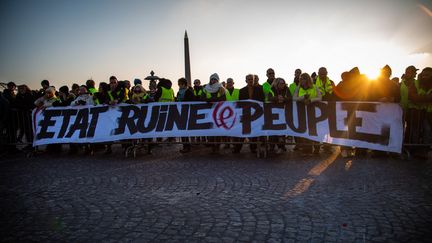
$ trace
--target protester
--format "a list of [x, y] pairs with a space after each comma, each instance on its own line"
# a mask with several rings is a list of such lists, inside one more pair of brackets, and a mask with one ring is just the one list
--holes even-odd
[[19, 132], [17, 138], [17, 142], [23, 142], [24, 135], [26, 140], [25, 140], [28, 145], [23, 149], [28, 150], [32, 149], [31, 143], [33, 142], [33, 136], [31, 120], [32, 109], [35, 107], [34, 104], [35, 98], [33, 94], [27, 85], [18, 85], [18, 92], [15, 99], [15, 106], [18, 117], [18, 128]]
[[387, 102], [399, 102], [400, 98], [400, 90], [397, 84], [394, 83], [390, 78], [392, 74], [392, 70], [391, 70], [390, 66], [386, 65], [381, 69], [380, 76], [372, 83], [370, 87], [368, 101]]
[[76, 98], [79, 94], [79, 91], [80, 85], [76, 84], [78, 83], [73, 83], [71, 87], [70, 93], [71, 92]]
[[7, 85], [7, 90], [6, 88], [3, 92], [4, 99], [5, 97], [8, 101], [10, 106], [13, 108], [15, 107], [16, 91], [17, 86], [16, 85], [14, 82], [9, 82]]
[[[185, 78], [181, 78], [178, 80], [178, 84], [179, 90], [177, 94], [177, 98], [176, 100], [177, 102], [181, 102], [194, 101], [195, 99], [194, 93], [192, 88], [188, 86], [188, 82]], [[183, 148], [179, 151], [182, 153], [187, 153], [191, 151], [191, 145], [188, 137], [182, 137], [181, 140], [183, 144]]]
[[[239, 100], [249, 100], [247, 99], [254, 100], [264, 102], [265, 97], [264, 96], [263, 88], [254, 85], [254, 75], [252, 74], [248, 74], [245, 78], [247, 85], [241, 89], [240, 88], [239, 95]], [[254, 137], [248, 139], [250, 140], [248, 141], [253, 142], [249, 145], [250, 149], [251, 153], [257, 153], [257, 144], [253, 143], [258, 141], [258, 138]], [[240, 152], [242, 148], [242, 144], [235, 144], [234, 146], [233, 153], [240, 153]], [[238, 138], [235, 140], [239, 142], [244, 141], [244, 139], [240, 138]]]
[[[416, 79], [418, 69], [414, 66], [410, 66], [405, 69], [405, 73], [402, 75], [402, 79], [400, 85], [400, 104], [404, 111], [405, 134], [404, 139], [404, 143], [412, 143], [416, 144], [420, 143], [421, 137], [420, 130], [418, 124], [420, 124], [420, 119], [421, 111], [413, 101], [409, 97], [409, 90], [412, 88], [416, 90], [418, 89], [419, 83]], [[406, 148], [410, 151], [412, 151], [416, 148]]]
[[50, 86], [50, 82], [47, 80], [42, 80], [41, 83], [41, 87], [42, 87], [36, 94], [36, 98], [39, 98], [45, 95], [46, 88], [47, 90]]
[[333, 81], [330, 80], [327, 75], [328, 73], [326, 68], [325, 67], [321, 67], [318, 71], [318, 76], [317, 76], [315, 84], [319, 89], [322, 96], [322, 99], [327, 101], [333, 99], [333, 88], [334, 84]]
[[196, 100], [199, 100], [201, 96], [203, 91], [202, 92], [203, 87], [201, 85], [201, 81], [199, 79], [195, 79], [193, 83], [194, 86], [193, 87], [194, 95]]
[[[293, 98], [294, 101], [299, 101], [304, 102], [307, 106], [311, 103], [321, 101], [322, 97], [320, 90], [317, 86], [313, 84], [312, 79], [307, 73], [302, 73], [300, 76], [299, 85], [296, 87]], [[314, 153], [319, 153], [319, 147], [315, 147], [315, 152], [314, 150], [313, 141], [309, 140], [309, 139], [297, 137], [297, 142], [307, 144], [299, 146], [303, 153], [309, 154], [313, 151]]]
[[261, 86], [259, 83], [259, 76], [255, 74], [254, 75], [254, 86]]
[[51, 87], [50, 87], [46, 89], [43, 96], [39, 98], [34, 102], [35, 106], [41, 108], [45, 108], [53, 106], [53, 103], [59, 100], [59, 99], [55, 94], [55, 88]]
[[95, 81], [91, 79], [90, 79], [86, 81], [86, 85], [89, 93], [93, 95], [93, 94], [97, 92], [97, 91], [95, 87]]
[[155, 102], [156, 101], [155, 97], [157, 90], [158, 90], [156, 81], [154, 80], [150, 80], [149, 85], [149, 89], [148, 93], [149, 95], [149, 99], [151, 102]]
[[139, 84], [132, 88], [133, 93], [131, 97], [131, 101], [133, 104], [148, 103], [149, 101], [149, 96], [147, 93], [147, 92], [144, 87], [140, 84]]
[[105, 105], [109, 105], [112, 103], [113, 99], [113, 98], [110, 92], [111, 89], [109, 84], [104, 82], [101, 82], [99, 85], [98, 92], [95, 93], [93, 97], [94, 101], [95, 104], [98, 105], [100, 104]]
[[114, 79], [118, 82], [113, 81], [113, 84], [109, 86], [111, 86], [111, 94], [113, 98], [112, 104], [116, 104], [125, 103], [129, 100], [129, 91], [126, 86], [126, 83], [123, 81], [117, 81], [117, 79]]
[[239, 89], [234, 88], [234, 80], [232, 78], [228, 78], [227, 81], [225, 94], [227, 102], [228, 101], [235, 101], [239, 100]]
[[[415, 124], [422, 128], [420, 140], [423, 144], [432, 144], [432, 67], [425, 67], [422, 71], [418, 76], [418, 86], [412, 85], [409, 89], [409, 93], [408, 98], [414, 102], [415, 102], [417, 108], [423, 111], [419, 117], [418, 124]], [[422, 151], [416, 150], [417, 155], [423, 157], [427, 154]]]
[[264, 101], [267, 102], [269, 98], [270, 95], [274, 95], [272, 93], [271, 87], [273, 82], [275, 78], [275, 73], [273, 69], [271, 68], [269, 68], [266, 72], [267, 80], [262, 86], [262, 87], [264, 94]]
[[[272, 86], [272, 90], [271, 94], [274, 94], [269, 97], [269, 102], [280, 104], [282, 108], [284, 104], [289, 101], [292, 100], [292, 96], [288, 87], [284, 79], [282, 78], [277, 78], [273, 81]], [[270, 151], [271, 153], [275, 152], [277, 154], [281, 153], [286, 151], [286, 148], [284, 144], [285, 142], [285, 136], [270, 136]], [[275, 151], [276, 144], [277, 146], [277, 150]]]
[[[225, 91], [225, 90], [219, 82], [219, 77], [217, 73], [215, 73], [211, 75], [209, 79], [210, 79], [209, 83], [204, 86], [202, 96], [201, 94], [201, 99], [202, 101], [211, 102], [215, 102], [224, 101], [226, 100]], [[209, 137], [207, 138], [209, 142], [215, 143], [211, 145], [212, 149], [212, 152], [216, 152], [219, 150], [220, 146], [219, 142], [221, 141], [221, 137]]]
[[297, 87], [299, 82], [299, 78], [302, 72], [301, 69], [296, 69], [294, 74], [294, 78], [293, 83], [290, 84], [289, 88], [291, 95], [293, 95], [296, 87]]
[[160, 80], [159, 78], [159, 82], [157, 85], [157, 89], [154, 99], [157, 102], [175, 102], [174, 91], [172, 88], [172, 82], [168, 79], [161, 78]]
[[92, 95], [88, 93], [87, 87], [83, 85], [82, 85], [79, 90], [79, 95], [71, 104], [71, 106], [77, 106], [90, 105], [94, 105], [94, 103]]
[[[234, 81], [232, 78], [228, 78], [227, 80], [226, 91], [225, 90], [226, 101], [238, 101], [239, 99], [239, 89], [234, 88]], [[226, 142], [224, 147], [225, 149], [229, 149], [231, 145], [230, 146], [230, 142], [234, 139], [231, 137], [224, 136], [222, 139], [225, 143]]]
[[69, 92], [69, 88], [67, 86], [63, 86], [59, 88], [59, 100], [55, 101], [53, 104], [53, 106], [61, 106], [65, 107], [66, 106], [70, 106], [72, 102], [76, 99], [76, 96], [72, 93]]

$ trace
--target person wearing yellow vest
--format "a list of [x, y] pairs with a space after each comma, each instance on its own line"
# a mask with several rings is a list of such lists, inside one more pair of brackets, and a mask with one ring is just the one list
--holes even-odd
[[113, 98], [111, 94], [110, 93], [110, 85], [104, 82], [101, 82], [99, 85], [98, 92], [96, 92], [93, 96], [94, 101], [96, 105], [110, 105], [113, 100]]
[[[417, 108], [421, 110], [420, 112], [419, 125], [423, 128], [421, 133], [422, 139], [423, 144], [432, 144], [432, 67], [425, 67], [422, 71], [418, 76], [418, 87], [415, 87], [415, 85], [411, 85], [409, 88], [408, 98], [415, 103]], [[422, 152], [422, 156], [426, 155], [423, 147]]]
[[[201, 101], [212, 102], [226, 101], [225, 90], [219, 81], [219, 77], [217, 73], [213, 73], [210, 77], [209, 79], [209, 83], [204, 86], [202, 95], [201, 96]], [[215, 153], [218, 151], [220, 147], [221, 137], [207, 137], [208, 142], [219, 142], [214, 144], [211, 145], [212, 149], [212, 152]]]
[[228, 78], [226, 82], [226, 89], [225, 94], [227, 102], [228, 101], [235, 101], [239, 100], [239, 89], [234, 88], [234, 81], [232, 78]]
[[[226, 82], [226, 92], [225, 90], [226, 101], [238, 101], [239, 99], [239, 89], [234, 88], [234, 81], [232, 78], [228, 78]], [[223, 137], [222, 140], [228, 143], [225, 143], [224, 147], [225, 149], [229, 149], [231, 146], [232, 145], [228, 142], [235, 141], [236, 139], [232, 137]]]
[[293, 83], [292, 83], [289, 85], [289, 89], [292, 97], [294, 94], [294, 92], [296, 88], [297, 87], [299, 82], [299, 78], [302, 72], [302, 70], [300, 69], [296, 69], [295, 71]]
[[[317, 86], [313, 84], [312, 79], [308, 73], [302, 73], [299, 80], [299, 84], [296, 88], [294, 93], [293, 100], [303, 102], [307, 105], [311, 103], [321, 101], [322, 97], [320, 90]], [[298, 137], [296, 142], [307, 144], [309, 145], [298, 146], [302, 151], [304, 153], [311, 153], [313, 149], [315, 149], [314, 153], [319, 153], [319, 146], [313, 146], [314, 142], [308, 139]]]
[[400, 104], [403, 109], [404, 115], [404, 123], [406, 124], [405, 129], [404, 143], [418, 143], [419, 139], [419, 135], [418, 126], [412, 124], [418, 124], [418, 111], [415, 104], [409, 99], [409, 88], [414, 85], [417, 90], [418, 88], [418, 81], [414, 78], [416, 78], [418, 69], [413, 66], [410, 66], [406, 68], [405, 72], [402, 76], [402, 80], [400, 84]]
[[272, 84], [275, 79], [275, 73], [273, 69], [271, 68], [270, 68], [266, 71], [267, 81], [263, 83], [262, 87], [264, 94], [264, 101], [267, 102], [268, 102], [269, 96], [275, 94], [272, 94], [272, 92], [271, 88]]
[[157, 102], [175, 102], [174, 91], [172, 88], [172, 82], [168, 79], [161, 78], [158, 83], [157, 86], [157, 90], [155, 94], [154, 99]]
[[333, 89], [333, 85], [334, 87], [333, 81], [330, 80], [327, 75], [328, 75], [327, 69], [325, 67], [321, 67], [318, 71], [318, 75], [315, 84], [319, 89], [323, 98], [323, 100], [330, 100], [332, 99]]
[[201, 81], [199, 79], [195, 79], [193, 83], [194, 84], [193, 89], [194, 95], [196, 100], [199, 100], [201, 96], [203, 91], [202, 92], [203, 87], [201, 85]]
[[132, 88], [132, 93], [133, 93], [130, 100], [131, 102], [131, 103], [135, 104], [148, 103], [149, 101], [149, 96], [147, 93], [147, 92], [144, 87], [140, 84], [138, 84]]
[[212, 102], [225, 101], [226, 99], [225, 92], [226, 90], [224, 89], [219, 81], [219, 77], [217, 73], [215, 73], [210, 76], [210, 80], [209, 83], [204, 86], [202, 95], [201, 96], [201, 100], [203, 101]]
[[415, 85], [417, 90], [418, 88], [418, 81], [414, 78], [416, 78], [418, 69], [414, 66], [410, 66], [406, 68], [405, 72], [402, 77], [402, 80], [400, 84], [400, 93], [401, 97], [400, 102], [401, 106], [405, 109], [414, 107], [413, 103], [409, 101], [408, 95], [410, 86]]
[[90, 79], [86, 81], [86, 85], [89, 93], [92, 95], [97, 92], [97, 91], [95, 87], [95, 81]]

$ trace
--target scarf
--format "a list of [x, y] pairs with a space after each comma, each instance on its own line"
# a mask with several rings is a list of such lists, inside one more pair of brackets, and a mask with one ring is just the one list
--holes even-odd
[[204, 89], [208, 92], [211, 93], [215, 93], [219, 91], [219, 90], [222, 86], [218, 81], [217, 83], [211, 84], [209, 84], [205, 85]]
[[183, 89], [179, 89], [177, 97], [178, 101], [183, 101], [184, 99], [185, 94], [186, 92], [186, 88], [181, 88]]

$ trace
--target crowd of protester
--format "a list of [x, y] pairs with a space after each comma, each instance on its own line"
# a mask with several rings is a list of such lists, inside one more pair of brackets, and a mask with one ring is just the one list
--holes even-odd
[[[222, 82], [217, 73], [211, 75], [207, 84], [202, 85], [201, 80], [195, 79], [192, 87], [188, 86], [188, 80], [181, 78], [177, 82], [179, 89], [176, 95], [173, 89], [171, 81], [167, 79], [151, 80], [147, 90], [140, 79], [135, 79], [132, 86], [129, 80], [120, 81], [114, 76], [110, 77], [108, 83], [102, 81], [97, 88], [94, 80], [88, 80], [83, 84], [73, 84], [70, 88], [65, 85], [57, 89], [47, 80], [41, 81], [41, 90], [32, 90], [25, 84], [20, 85], [10, 82], [0, 95], [0, 127], [3, 134], [8, 134], [10, 138], [8, 144], [24, 142], [31, 143], [33, 136], [31, 129], [31, 110], [36, 107], [80, 106], [85, 105], [114, 105], [123, 103], [136, 104], [155, 102], [171, 102], [202, 101], [211, 102], [245, 100], [249, 99], [258, 101], [267, 102], [283, 103], [291, 100], [307, 103], [322, 101], [360, 101], [393, 102], [399, 103], [404, 110], [405, 124], [405, 143], [412, 144], [432, 144], [432, 67], [425, 68], [417, 75], [418, 69], [413, 66], [408, 66], [401, 78], [392, 78], [392, 69], [387, 65], [381, 69], [381, 75], [375, 80], [370, 80], [367, 76], [363, 75], [357, 67], [342, 73], [337, 85], [328, 77], [326, 67], [321, 67], [317, 72], [310, 75], [299, 69], [295, 70], [292, 83], [288, 84], [284, 79], [276, 76], [274, 70], [270, 67], [266, 72], [267, 78], [261, 85], [257, 74], [248, 74], [245, 78], [246, 85], [240, 89], [234, 87], [234, 81], [231, 77]], [[208, 141], [214, 153], [222, 147], [232, 149], [232, 153], [239, 153], [242, 148], [243, 138], [222, 137], [201, 137], [187, 138], [179, 138], [183, 143], [183, 147], [179, 152], [186, 153], [191, 152], [191, 143], [200, 143]], [[270, 153], [282, 153], [286, 151], [285, 143], [288, 137], [282, 136], [271, 136], [267, 138], [248, 138], [251, 152], [257, 152], [257, 141], [268, 139]], [[294, 148], [307, 154], [330, 150], [330, 145], [316, 143], [304, 138], [295, 137], [290, 141], [297, 144]], [[86, 153], [94, 153], [96, 145], [84, 145], [70, 144], [70, 153], [76, 153], [84, 146]], [[342, 147], [342, 156], [348, 156], [363, 153], [367, 150], [347, 147]], [[10, 112], [15, 112], [19, 114], [20, 119], [17, 124]], [[106, 153], [111, 153], [111, 143], [103, 145]], [[59, 150], [58, 145], [52, 145], [54, 150]], [[176, 138], [168, 138], [172, 141]]]

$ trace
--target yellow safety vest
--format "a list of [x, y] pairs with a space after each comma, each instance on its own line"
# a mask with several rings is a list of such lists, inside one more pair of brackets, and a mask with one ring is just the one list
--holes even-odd
[[201, 96], [203, 90], [202, 89], [198, 90], [198, 91], [194, 89], [194, 95], [197, 96]]
[[294, 95], [295, 90], [297, 86], [297, 85], [294, 81], [291, 85], [290, 83], [289, 89], [292, 96]]
[[[400, 103], [403, 109], [412, 108], [416, 108], [417, 106], [417, 105], [410, 101], [409, 98], [409, 89], [407, 85], [405, 84], [405, 80], [402, 80], [401, 84], [400, 89], [401, 98]], [[418, 80], [414, 80], [414, 84], [417, 90], [419, 89], [419, 85]]]
[[[208, 99], [211, 99], [212, 98], [211, 94], [212, 96], [212, 93], [210, 93], [203, 89], [203, 91], [206, 95], [207, 100]], [[217, 98], [221, 97], [221, 95], [219, 91], [217, 91]]]
[[[417, 88], [418, 94], [421, 95], [427, 95], [432, 94], [432, 89], [427, 90], [427, 91], [421, 88], [420, 85]], [[432, 112], [432, 103], [428, 104], [424, 104], [418, 105], [419, 107], [419, 109], [426, 109], [428, 113], [429, 112]]]
[[331, 94], [333, 93], [332, 86], [330, 79], [327, 76], [325, 81], [324, 85], [323, 82], [320, 78], [319, 75], [316, 80], [315, 86], [316, 85], [319, 89], [320, 91], [323, 96], [328, 93]]
[[228, 89], [225, 92], [227, 102], [228, 101], [238, 101], [239, 99], [239, 89], [235, 89], [234, 87], [232, 94], [231, 95]]
[[90, 88], [88, 89], [89, 93], [93, 94], [92, 95], [97, 92], [96, 88]]
[[161, 97], [159, 98], [159, 102], [174, 102], [175, 100], [174, 96], [174, 92], [172, 88], [168, 89], [164, 88], [165, 87], [160, 87], [162, 91]]
[[265, 100], [263, 101], [268, 102], [269, 98], [269, 94], [272, 94], [270, 95], [274, 96], [274, 93], [271, 88], [271, 86], [267, 81], [262, 85], [263, 89], [264, 95]]
[[316, 88], [317, 89], [316, 85], [313, 85], [313, 87], [305, 90], [306, 89], [304, 89], [300, 86], [299, 88], [298, 97], [302, 97], [306, 95], [307, 94], [309, 95], [309, 99], [316, 98], [318, 96], [317, 92]]

